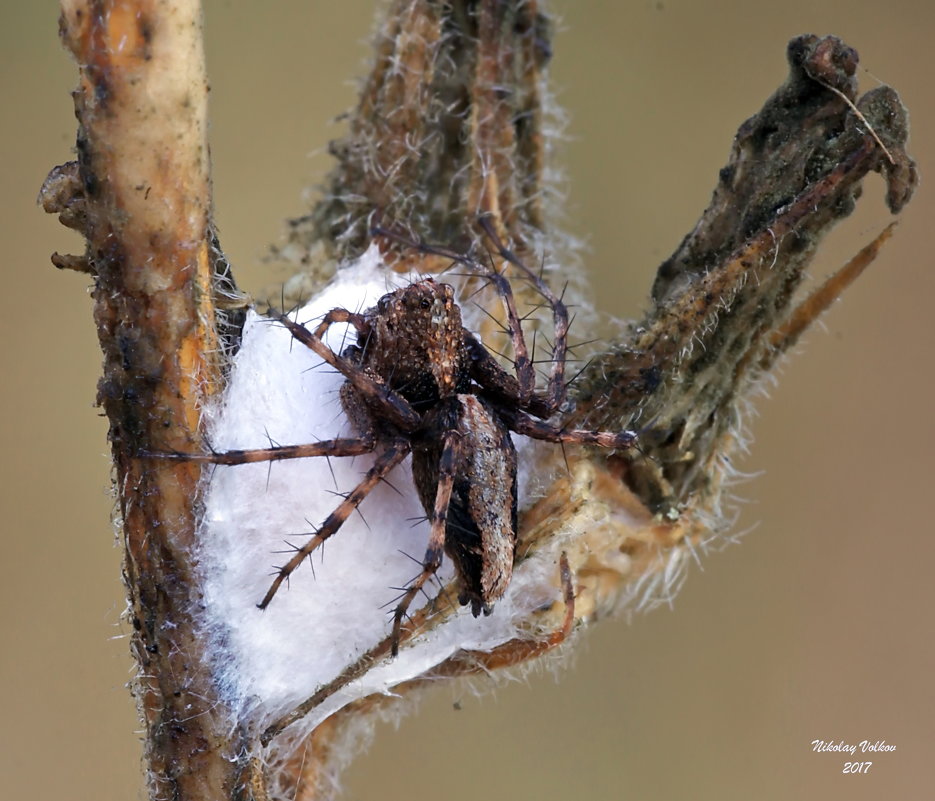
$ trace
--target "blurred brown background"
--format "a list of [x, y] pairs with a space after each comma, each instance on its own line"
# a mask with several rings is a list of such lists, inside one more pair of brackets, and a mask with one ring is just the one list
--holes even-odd
[[[757, 528], [741, 542], [695, 568], [673, 611], [602, 623], [585, 635], [568, 668], [504, 685], [482, 698], [446, 689], [431, 695], [397, 729], [381, 725], [374, 746], [345, 774], [348, 799], [790, 799], [912, 799], [928, 795], [935, 742], [935, 648], [933, 644], [932, 405], [933, 197], [925, 183], [881, 257], [787, 365], [777, 388], [758, 406], [753, 453], [741, 466], [759, 475], [738, 489], [747, 504], [737, 529]], [[112, 527], [105, 427], [93, 405], [100, 359], [83, 276], [56, 273], [47, 256], [81, 248], [78, 238], [38, 211], [33, 198], [49, 167], [71, 157], [75, 129], [69, 94], [77, 75], [57, 40], [57, 5], [2, 0], [3, 208], [7, 310], [3, 320], [3, 540], [1, 687], [5, 687], [0, 745], [4, 798], [141, 799], [136, 713], [124, 685], [131, 671], [119, 619], [123, 597]], [[935, 173], [935, 107], [932, 86], [935, 7], [925, 0], [822, 2], [574, 2], [563, 0], [552, 75], [571, 122], [563, 154], [570, 181], [568, 227], [591, 242], [587, 265], [601, 310], [620, 317], [639, 314], [655, 270], [705, 207], [736, 128], [784, 78], [786, 40], [802, 32], [836, 33], [860, 51], [864, 89], [883, 81], [897, 87], [912, 113], [912, 148], [925, 180]], [[352, 103], [371, 28], [370, 0], [255, 4], [216, 0], [206, 7], [217, 220], [241, 284], [251, 290], [282, 277], [259, 260], [285, 217], [302, 213], [301, 189], [316, 183], [330, 162], [320, 149], [340, 130], [329, 121]], [[887, 224], [880, 180], [872, 178], [856, 215], [834, 233], [814, 271], [837, 267]], [[868, 775], [841, 775], [845, 756], [812, 753], [811, 740], [887, 740], [897, 751], [863, 756], [874, 763]]]

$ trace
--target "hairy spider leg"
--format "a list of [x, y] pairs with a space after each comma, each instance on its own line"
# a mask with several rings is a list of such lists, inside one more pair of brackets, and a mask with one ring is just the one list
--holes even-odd
[[386, 450], [382, 452], [364, 478], [326, 519], [305, 545], [297, 549], [292, 558], [284, 565], [278, 568], [276, 576], [261, 602], [257, 605], [261, 610], [266, 608], [283, 582], [299, 567], [306, 557], [313, 553], [322, 543], [337, 532], [350, 515], [377, 484], [409, 453], [410, 447], [408, 441], [400, 439], [392, 442]]
[[634, 446], [638, 439], [638, 433], [630, 429], [619, 432], [605, 432], [577, 429], [566, 429], [541, 420], [537, 420], [520, 411], [501, 409], [501, 414], [510, 429], [515, 432], [533, 438], [558, 443], [593, 444], [603, 448], [624, 450]]
[[[464, 329], [463, 338], [471, 357], [470, 376], [486, 393], [500, 402], [515, 405], [519, 403], [519, 383], [515, 377], [506, 371], [472, 333]], [[534, 415], [546, 417], [551, 415], [543, 399], [533, 395], [524, 407]]]
[[[322, 339], [329, 327], [336, 323], [348, 323], [364, 334], [370, 330], [364, 316], [338, 307], [328, 312], [313, 332], [285, 315], [279, 315], [275, 318], [298, 340], [343, 374], [358, 391], [381, 405], [392, 422], [405, 432], [411, 432], [420, 424], [421, 418], [401, 396], [391, 390], [380, 380], [360, 370], [358, 366], [336, 354]], [[299, 445], [277, 446], [262, 449], [232, 450], [221, 453], [193, 454], [172, 451], [166, 452], [143, 451], [140, 456], [172, 460], [227, 465], [235, 465], [254, 462], [323, 456], [352, 456], [372, 452], [376, 443], [370, 438], [344, 438]]]
[[[531, 270], [508, 248], [504, 245], [488, 217], [480, 217], [479, 223], [495, 247], [499, 255], [522, 271], [547, 301], [552, 309], [554, 328], [554, 340], [552, 344], [552, 365], [547, 394], [543, 401], [547, 410], [544, 414], [531, 405], [525, 407], [537, 417], [547, 418], [559, 410], [565, 401], [567, 389], [564, 378], [567, 353], [567, 337], [569, 325], [567, 308], [563, 302], [535, 272]], [[604, 432], [576, 429], [567, 429], [531, 417], [520, 410], [500, 409], [512, 431], [537, 439], [559, 443], [592, 444], [611, 449], [627, 449], [635, 445], [639, 435], [636, 431]]]
[[[575, 590], [567, 555], [563, 550], [560, 559], [560, 572], [565, 610], [562, 626], [544, 638], [531, 638], [527, 637], [515, 638], [502, 643], [489, 651], [466, 652], [459, 658], [470, 661], [470, 672], [479, 673], [511, 666], [539, 656], [561, 645], [570, 635], [574, 627], [575, 613]], [[450, 663], [443, 663], [440, 672], [447, 668], [462, 675], [464, 664], [458, 662], [459, 657], [455, 656]]]
[[513, 361], [518, 387], [517, 397], [520, 404], [527, 407], [535, 391], [535, 376], [534, 367], [529, 355], [510, 282], [505, 276], [494, 269], [485, 275], [494, 285], [501, 299], [509, 324], [509, 332], [512, 343], [514, 357]]
[[459, 463], [460, 435], [455, 432], [448, 432], [444, 437], [444, 444], [439, 462], [439, 475], [434, 506], [431, 518], [431, 531], [429, 541], [422, 563], [422, 572], [410, 583], [395, 610], [392, 634], [392, 656], [398, 655], [402, 622], [411, 603], [424, 586], [436, 573], [441, 564], [444, 551], [448, 512], [455, 476], [455, 467]]
[[565, 614], [562, 627], [551, 635], [544, 643], [549, 648], [554, 647], [562, 643], [570, 634], [573, 627], [575, 612], [575, 590], [566, 551], [562, 551], [559, 562], [561, 580], [563, 592], [563, 599], [565, 606]]
[[[547, 417], [560, 409], [566, 397], [566, 387], [564, 378], [567, 350], [567, 338], [569, 325], [567, 308], [563, 302], [549, 287], [538, 274], [525, 265], [501, 240], [488, 216], [481, 216], [478, 221], [500, 256], [523, 272], [549, 304], [552, 310], [554, 330], [554, 339], [552, 345], [551, 369], [546, 396], [549, 413], [541, 416]], [[522, 338], [522, 332], [519, 328], [519, 338]]]
[[470, 655], [476, 658], [478, 670], [491, 670], [517, 664], [543, 654], [561, 645], [570, 635], [574, 627], [575, 611], [575, 590], [566, 551], [560, 554], [559, 567], [565, 613], [562, 626], [543, 638], [516, 638], [502, 643], [490, 651]]
[[165, 452], [143, 451], [140, 456], [169, 460], [183, 461], [221, 465], [237, 465], [265, 461], [273, 461], [321, 456], [356, 456], [372, 452], [375, 447], [375, 440], [366, 438], [341, 438], [329, 440], [323, 440], [316, 443], [253, 449], [235, 449], [227, 451], [202, 454], [194, 454], [175, 451]]
[[321, 338], [333, 323], [349, 323], [362, 332], [369, 332], [369, 326], [363, 316], [340, 308], [330, 310], [313, 332], [282, 314], [276, 319], [288, 329], [295, 339], [304, 344], [344, 375], [354, 388], [371, 402], [378, 403], [389, 420], [404, 432], [413, 433], [421, 423], [421, 417], [402, 396], [390, 389], [382, 379], [366, 372], [357, 365], [334, 352]]

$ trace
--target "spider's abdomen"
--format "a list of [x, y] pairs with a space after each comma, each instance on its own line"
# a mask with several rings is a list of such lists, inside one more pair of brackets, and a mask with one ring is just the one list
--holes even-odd
[[470, 603], [474, 615], [490, 612], [494, 603], [504, 594], [511, 578], [516, 541], [517, 508], [516, 485], [516, 453], [508, 430], [489, 403], [474, 394], [458, 394], [443, 400], [425, 416], [425, 426], [413, 443], [413, 473], [422, 504], [431, 519], [435, 503], [445, 442], [449, 443], [454, 455], [454, 479], [447, 515], [445, 551], [452, 560], [462, 583], [461, 604]]

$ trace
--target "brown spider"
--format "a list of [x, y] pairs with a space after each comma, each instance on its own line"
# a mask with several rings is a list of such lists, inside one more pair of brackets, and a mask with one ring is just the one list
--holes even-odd
[[[569, 430], [546, 421], [564, 405], [568, 318], [565, 304], [501, 242], [490, 226], [481, 221], [501, 257], [516, 266], [532, 282], [551, 307], [554, 321], [554, 344], [547, 390], [537, 394], [534, 374], [509, 281], [494, 269], [481, 274], [495, 285], [504, 305], [514, 352], [515, 377], [506, 372], [465, 326], [451, 286], [426, 278], [382, 297], [375, 306], [359, 314], [339, 307], [328, 312], [313, 332], [283, 314], [276, 319], [299, 340], [347, 378], [339, 394], [345, 411], [360, 438], [206, 454], [157, 454], [163, 457], [226, 465], [317, 456], [349, 456], [377, 452], [373, 466], [309, 539], [277, 572], [259, 607], [266, 608], [284, 581], [323, 543], [336, 532], [369, 492], [411, 452], [414, 482], [432, 529], [420, 573], [403, 591], [394, 612], [392, 651], [398, 653], [401, 625], [411, 603], [440, 567], [443, 551], [452, 560], [461, 585], [459, 603], [470, 604], [474, 616], [491, 613], [494, 603], [503, 596], [511, 580], [517, 535], [517, 458], [509, 431], [556, 443], [589, 443], [616, 450], [633, 446], [637, 434]], [[338, 355], [321, 339], [334, 323], [348, 323], [357, 331], [357, 342]], [[376, 228], [374, 232], [478, 270], [479, 265], [461, 254], [405, 239], [394, 233]]]

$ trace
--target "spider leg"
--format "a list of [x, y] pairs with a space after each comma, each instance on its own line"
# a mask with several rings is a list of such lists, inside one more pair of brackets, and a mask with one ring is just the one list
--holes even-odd
[[377, 225], [370, 228], [370, 235], [375, 236], [382, 236], [394, 240], [425, 254], [437, 255], [449, 259], [453, 262], [462, 264], [469, 267], [475, 267], [474, 262], [466, 256], [451, 249], [417, 240], [400, 232]]
[[533, 364], [530, 359], [510, 282], [504, 275], [493, 270], [486, 276], [494, 285], [500, 297], [508, 320], [509, 330], [513, 348], [513, 359], [518, 387], [518, 401], [524, 408], [528, 405], [535, 390], [535, 374]]
[[634, 446], [638, 438], [638, 432], [631, 430], [625, 430], [618, 432], [604, 432], [576, 429], [567, 429], [541, 420], [537, 420], [522, 412], [510, 409], [501, 409], [500, 413], [512, 431], [532, 438], [559, 443], [594, 444], [604, 448], [624, 450]]
[[544, 653], [562, 644], [570, 635], [574, 628], [575, 610], [575, 589], [566, 551], [560, 554], [559, 567], [565, 613], [562, 626], [543, 639], [524, 639], [512, 640], [502, 644], [488, 654], [490, 661], [488, 669], [505, 666], [527, 660]]
[[393, 628], [391, 636], [393, 657], [398, 654], [402, 622], [411, 603], [424, 586], [436, 573], [441, 563], [444, 550], [448, 512], [460, 447], [460, 436], [455, 432], [449, 432], [444, 438], [444, 444], [439, 462], [439, 475], [434, 506], [431, 516], [431, 530], [429, 542], [422, 563], [422, 571], [408, 586], [395, 610]]
[[554, 647], [566, 640], [573, 628], [575, 612], [575, 590], [566, 551], [562, 551], [559, 562], [565, 612], [562, 628], [553, 633], [546, 642], [548, 648]]
[[402, 440], [397, 440], [390, 443], [386, 450], [381, 454], [363, 479], [325, 520], [317, 531], [304, 546], [298, 548], [290, 560], [278, 569], [277, 574], [258, 607], [263, 610], [267, 607], [282, 583], [300, 566], [304, 559], [317, 549], [323, 542], [336, 533], [353, 511], [379, 482], [398, 464], [403, 460], [410, 450], [409, 442]]
[[166, 452], [142, 451], [139, 456], [166, 460], [227, 465], [238, 465], [248, 463], [323, 456], [354, 456], [372, 452], [376, 443], [371, 439], [345, 439], [325, 440], [315, 443], [243, 450], [237, 449], [221, 452], [195, 454], [172, 451]]
[[321, 339], [331, 324], [343, 322], [350, 323], [362, 331], [370, 331], [364, 316], [340, 308], [329, 311], [313, 332], [285, 315], [279, 315], [278, 320], [297, 340], [311, 349], [326, 362], [341, 372], [361, 395], [380, 405], [385, 416], [402, 431], [413, 432], [421, 422], [421, 417], [404, 398], [389, 388], [383, 380], [363, 370], [356, 364], [337, 354]]
[[575, 616], [575, 590], [566, 552], [562, 552], [560, 559], [560, 573], [565, 611], [562, 626], [543, 639], [516, 638], [507, 641], [486, 652], [468, 652], [467, 657], [471, 659], [473, 672], [489, 671], [521, 663], [550, 651], [563, 643], [573, 631]]
[[567, 338], [569, 325], [567, 308], [560, 297], [556, 296], [540, 276], [524, 264], [501, 240], [488, 216], [481, 216], [478, 222], [494, 246], [500, 256], [523, 272], [549, 304], [552, 310], [554, 330], [553, 340], [552, 364], [545, 401], [549, 409], [549, 414], [539, 416], [547, 417], [559, 409], [564, 402], [566, 389], [564, 381], [564, 374], [567, 351]]

